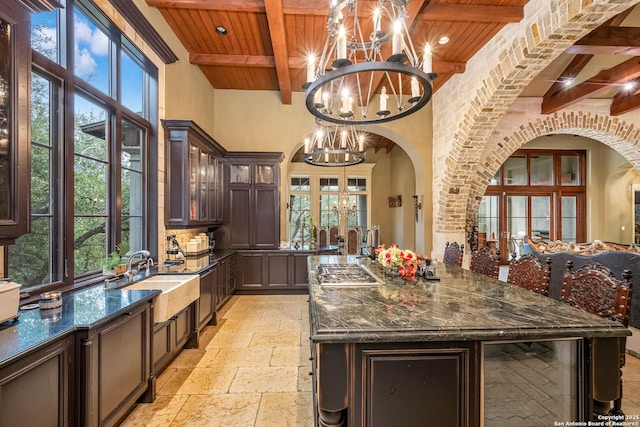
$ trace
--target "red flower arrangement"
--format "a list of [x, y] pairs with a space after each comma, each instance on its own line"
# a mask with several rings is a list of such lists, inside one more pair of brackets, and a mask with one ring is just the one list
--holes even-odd
[[388, 249], [382, 244], [377, 247], [374, 251], [378, 256], [378, 262], [385, 268], [397, 269], [400, 276], [406, 280], [415, 280], [415, 275], [418, 269], [418, 257], [413, 251], [406, 249], [400, 249], [397, 244], [391, 244]]

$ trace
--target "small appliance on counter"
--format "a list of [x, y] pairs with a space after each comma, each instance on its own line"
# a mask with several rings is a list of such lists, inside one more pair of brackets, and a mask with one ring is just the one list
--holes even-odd
[[178, 254], [182, 254], [182, 257], [186, 257], [186, 253], [181, 248], [175, 234], [167, 235], [167, 246], [166, 251], [167, 257], [165, 261], [165, 265], [179, 265], [184, 263], [184, 259], [179, 259]]
[[19, 315], [18, 312], [19, 307], [20, 291], [21, 285], [14, 282], [9, 278], [0, 279], [0, 323], [17, 319]]

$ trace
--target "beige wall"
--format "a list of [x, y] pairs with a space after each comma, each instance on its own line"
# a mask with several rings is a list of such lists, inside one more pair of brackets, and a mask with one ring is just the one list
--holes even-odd
[[[314, 117], [307, 111], [304, 101], [304, 93], [294, 91], [292, 105], [282, 105], [278, 92], [260, 91], [216, 90], [214, 114], [216, 126], [214, 130], [213, 137], [228, 150], [249, 151], [282, 151], [285, 155], [285, 164], [300, 147], [304, 137], [310, 132], [314, 125]], [[383, 125], [370, 125], [362, 128], [374, 133], [382, 135], [394, 141], [404, 152], [404, 160], [398, 160], [398, 166], [387, 165], [381, 160], [374, 169], [372, 184], [377, 195], [372, 210], [372, 224], [380, 224], [382, 241], [391, 244], [392, 239], [408, 233], [407, 224], [393, 224], [401, 230], [391, 234], [391, 219], [387, 196], [392, 195], [390, 184], [391, 170], [395, 173], [398, 168], [407, 169], [404, 165], [410, 165], [414, 172], [414, 178], [409, 182], [402, 182], [403, 187], [402, 192], [407, 194], [408, 200], [403, 200], [403, 209], [413, 209], [411, 196], [415, 193], [423, 195], [427, 206], [431, 205], [432, 174], [431, 169], [432, 140], [431, 136], [432, 122], [431, 103], [414, 115]], [[417, 232], [412, 231], [416, 224], [411, 225], [411, 232], [415, 237], [403, 237], [416, 251], [425, 252], [425, 242], [431, 243], [431, 216], [425, 212], [424, 220], [419, 223]], [[282, 186], [281, 195], [281, 205], [286, 207], [286, 191]], [[367, 162], [372, 161], [371, 155], [367, 154]]]

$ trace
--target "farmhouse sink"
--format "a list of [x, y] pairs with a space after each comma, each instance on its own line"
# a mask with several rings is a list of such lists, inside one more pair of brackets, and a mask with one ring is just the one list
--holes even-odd
[[161, 294], [157, 296], [154, 305], [154, 323], [161, 323], [170, 319], [200, 297], [200, 275], [158, 275], [140, 281], [124, 287], [123, 289], [132, 290], [160, 290]]

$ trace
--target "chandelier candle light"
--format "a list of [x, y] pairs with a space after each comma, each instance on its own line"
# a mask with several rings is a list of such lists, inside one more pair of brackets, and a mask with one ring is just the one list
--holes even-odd
[[354, 126], [345, 124], [340, 125], [328, 123], [316, 119], [316, 126], [311, 135], [304, 139], [304, 161], [309, 164], [317, 166], [334, 167], [350, 166], [361, 163], [365, 160], [364, 144], [365, 140], [364, 133], [356, 130]]
[[[371, 19], [359, 19], [362, 15], [358, 9], [358, 0], [331, 0], [327, 23], [328, 35], [316, 67], [315, 56], [310, 56], [307, 66], [307, 81], [303, 86], [306, 90], [306, 104], [309, 111], [323, 121], [334, 123], [370, 124], [391, 121], [416, 112], [430, 100], [432, 93], [431, 82], [437, 77], [432, 71], [431, 47], [427, 44], [423, 46], [423, 56], [417, 54], [406, 24], [408, 0], [378, 0], [376, 8], [371, 11]], [[379, 105], [371, 102], [375, 94], [379, 94]], [[368, 5], [373, 2], [362, 2]]]

